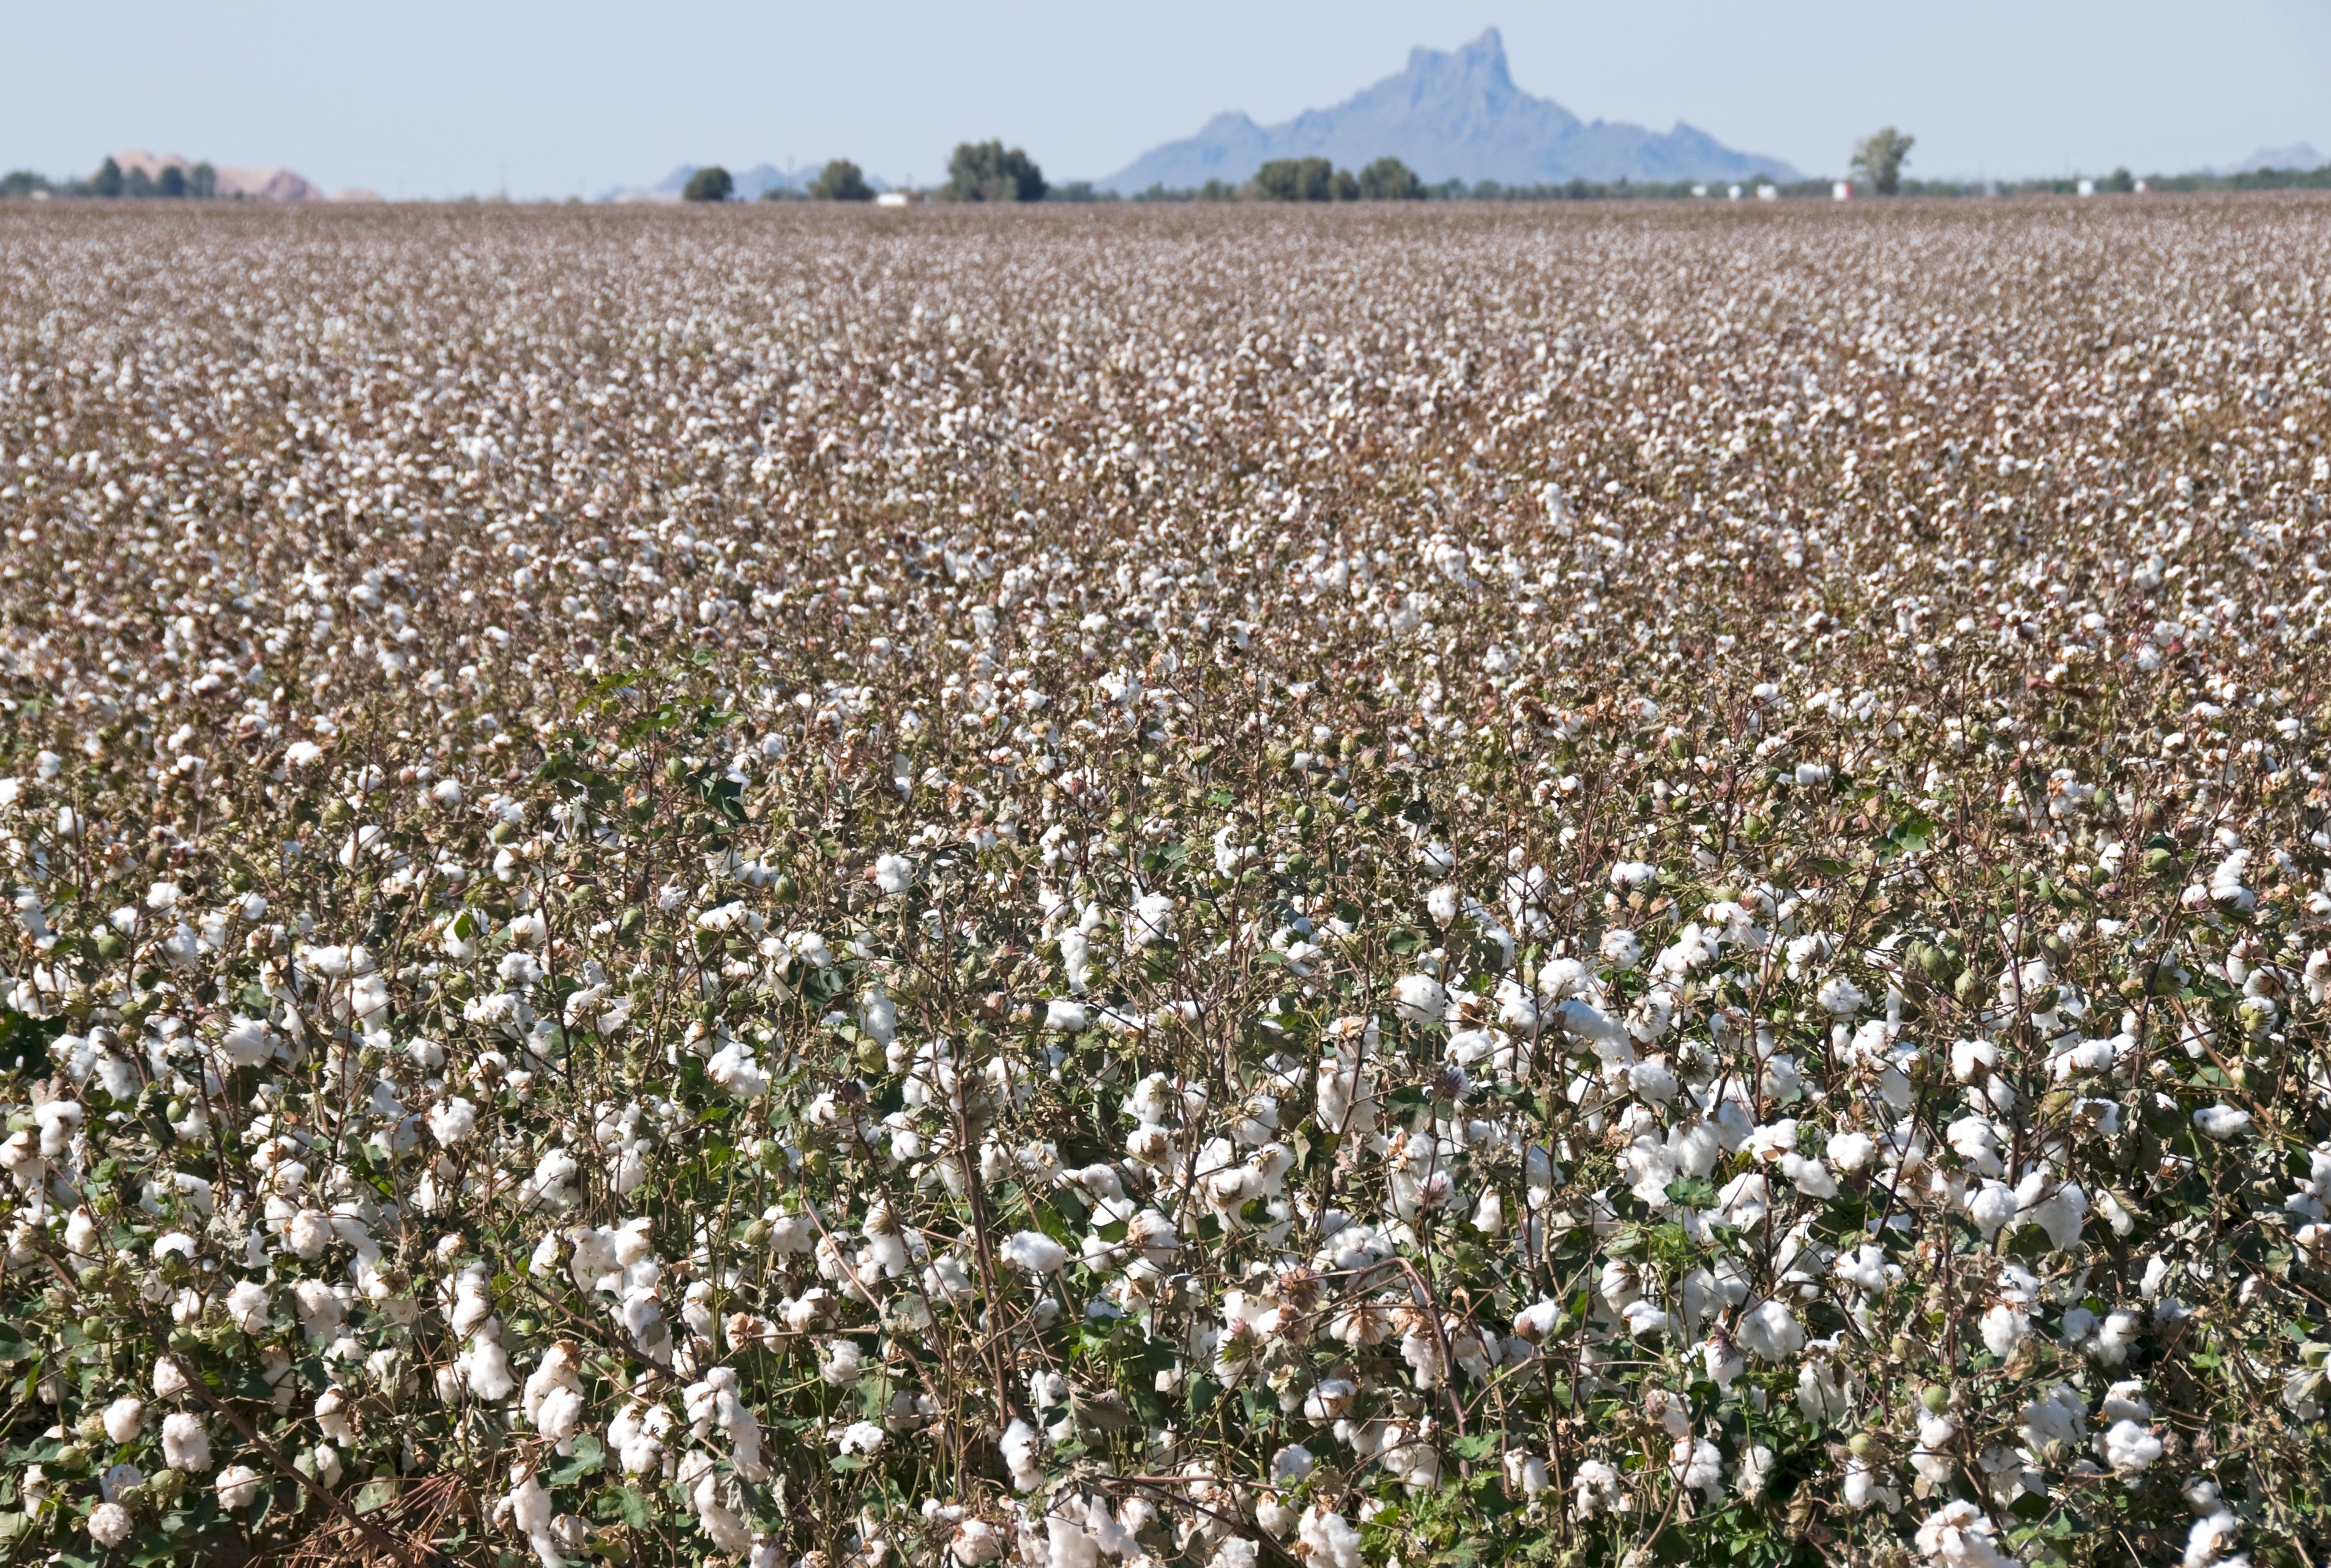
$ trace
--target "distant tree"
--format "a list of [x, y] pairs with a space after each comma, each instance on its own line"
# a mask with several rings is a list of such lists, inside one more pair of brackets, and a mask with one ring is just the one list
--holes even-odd
[[1891, 196], [1898, 192], [1901, 172], [1916, 140], [1888, 125], [1858, 143], [1849, 166], [1865, 174], [1879, 195]]
[[1360, 190], [1356, 180], [1349, 170], [1338, 169], [1334, 172], [1331, 182], [1331, 198], [1341, 203], [1360, 200]]
[[1020, 147], [1006, 148], [1000, 140], [992, 139], [985, 142], [958, 144], [949, 160], [947, 193], [952, 199], [985, 202], [1041, 202], [1049, 190], [1040, 166]]
[[1198, 191], [1198, 199], [1203, 202], [1218, 204], [1232, 202], [1237, 199], [1238, 193], [1235, 187], [1218, 178], [1209, 178]]
[[1118, 201], [1119, 197], [1116, 192], [1097, 189], [1090, 181], [1074, 181], [1065, 185], [1052, 187], [1046, 197], [1048, 201], [1070, 204], [1086, 204]]
[[155, 194], [165, 198], [183, 198], [188, 194], [188, 181], [185, 170], [176, 166], [165, 166], [155, 181]]
[[683, 200], [693, 203], [720, 203], [728, 201], [733, 196], [735, 188], [733, 178], [724, 167], [716, 165], [699, 168], [690, 176], [681, 193]]
[[2135, 187], [2135, 179], [2130, 170], [2123, 166], [2117, 168], [2101, 183], [2101, 188], [2107, 191], [2118, 194], [2131, 194]]
[[1491, 179], [1484, 179], [1474, 185], [1470, 193], [1473, 199], [1484, 201], [1495, 201], [1503, 199], [1506, 195], [1505, 187], [1498, 181]]
[[216, 172], [214, 166], [206, 161], [194, 166], [188, 176], [188, 195], [197, 198], [209, 199], [216, 195]]
[[30, 170], [15, 170], [0, 177], [0, 198], [23, 197], [53, 189], [51, 183], [46, 177]]
[[1359, 172], [1356, 182], [1359, 199], [1373, 201], [1404, 200], [1422, 200], [1426, 193], [1419, 176], [1397, 157], [1387, 156], [1374, 161]]
[[124, 176], [116, 160], [109, 155], [87, 184], [89, 194], [102, 197], [118, 197], [123, 193]]
[[144, 198], [156, 195], [154, 181], [142, 167], [128, 170], [124, 178], [122, 193], [125, 196], [132, 198]]
[[1314, 157], [1297, 159], [1280, 159], [1263, 163], [1251, 181], [1249, 187], [1253, 199], [1278, 202], [1325, 202], [1336, 199], [1336, 170], [1327, 159]]
[[811, 199], [827, 201], [864, 202], [872, 201], [875, 194], [865, 179], [860, 166], [849, 159], [836, 158], [828, 162], [807, 188]]

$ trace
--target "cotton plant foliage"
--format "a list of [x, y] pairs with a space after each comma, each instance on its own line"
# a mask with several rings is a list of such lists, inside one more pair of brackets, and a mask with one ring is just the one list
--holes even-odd
[[0, 214], [0, 858], [14, 921], [0, 978], [2, 1536], [14, 1561], [728, 1562], [761, 1568], [1468, 1568], [1478, 1563], [2318, 1563], [2326, 1559], [2331, 1291], [2331, 828], [2323, 780], [2331, 207], [2268, 197], [1965, 205], [862, 214], [443, 210]]

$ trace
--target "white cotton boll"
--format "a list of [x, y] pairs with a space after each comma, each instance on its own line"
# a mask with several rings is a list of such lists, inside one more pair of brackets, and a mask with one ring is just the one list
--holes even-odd
[[2221, 1509], [2197, 1520], [2191, 1528], [2184, 1560], [2184, 1568], [2205, 1568], [2224, 1559], [2235, 1543], [2240, 1530], [2239, 1519], [2231, 1511]]
[[1398, 980], [1394, 987], [1396, 1011], [1403, 1021], [1413, 1023], [1439, 1022], [1447, 1012], [1448, 1000], [1446, 990], [1439, 981], [1428, 975], [1414, 973]]
[[108, 1404], [102, 1414], [101, 1424], [109, 1440], [117, 1444], [126, 1444], [135, 1440], [142, 1430], [145, 1409], [145, 1402], [134, 1396], [123, 1396]]
[[1678, 1437], [1671, 1447], [1670, 1470], [1683, 1489], [1700, 1491], [1711, 1504], [1722, 1496], [1722, 1466], [1720, 1450], [1709, 1440]]
[[853, 1386], [861, 1375], [863, 1351], [854, 1340], [837, 1338], [827, 1343], [825, 1360], [821, 1364], [821, 1378], [828, 1384], [838, 1388]]
[[86, 1521], [86, 1527], [93, 1542], [101, 1547], [109, 1549], [128, 1538], [134, 1527], [133, 1516], [121, 1505], [109, 1501], [100, 1504], [90, 1511]]
[[1805, 1343], [1804, 1330], [1793, 1313], [1782, 1302], [1767, 1298], [1742, 1316], [1736, 1333], [1738, 1343], [1761, 1360], [1776, 1362], [1795, 1354]]
[[1869, 1135], [1855, 1130], [1833, 1134], [1827, 1141], [1824, 1151], [1828, 1163], [1840, 1171], [1850, 1173], [1860, 1171], [1870, 1164], [1875, 1154], [1876, 1143]]
[[1067, 1248], [1038, 1231], [1025, 1231], [1014, 1233], [1001, 1246], [1000, 1254], [1004, 1261], [1038, 1275], [1052, 1273], [1062, 1267], [1068, 1257]]
[[999, 1444], [999, 1449], [1016, 1489], [1023, 1492], [1033, 1490], [1042, 1478], [1041, 1470], [1034, 1462], [1039, 1441], [1036, 1432], [1025, 1421], [1015, 1418], [1008, 1426]]
[[2027, 1313], [2014, 1304], [2003, 1302], [1993, 1305], [1984, 1315], [1980, 1326], [1982, 1338], [1993, 1355], [2003, 1361], [2009, 1359], [2030, 1335], [2030, 1320]]
[[1628, 860], [1615, 863], [1609, 873], [1610, 886], [1622, 895], [1643, 890], [1655, 883], [1658, 877], [1657, 868], [1647, 862]]
[[1917, 1550], [1941, 1568], [2013, 1568], [2016, 1559], [1997, 1548], [1994, 1525], [1974, 1504], [1961, 1500], [1947, 1504], [1920, 1525], [1916, 1535]]
[[208, 1469], [212, 1463], [210, 1440], [200, 1416], [182, 1411], [172, 1413], [165, 1419], [162, 1430], [162, 1442], [166, 1465], [174, 1469], [190, 1472]]
[[1995, 1234], [2000, 1228], [2014, 1218], [2018, 1207], [2014, 1190], [1996, 1179], [1988, 1179], [1967, 1201], [1969, 1218], [1986, 1239]]
[[1453, 884], [1443, 884], [1429, 890], [1425, 901], [1427, 911], [1435, 923], [1444, 927], [1454, 921], [1461, 907], [1462, 894]]
[[1841, 1487], [1842, 1498], [1848, 1507], [1857, 1512], [1865, 1510], [1875, 1501], [1887, 1500], [1889, 1513], [1899, 1507], [1898, 1500], [1891, 1495], [1891, 1489], [1880, 1487], [1868, 1463], [1859, 1458], [1848, 1460]]
[[239, 1067], [257, 1066], [271, 1059], [274, 1048], [263, 1022], [233, 1014], [219, 1038], [220, 1051], [232, 1065]]
[[248, 1466], [238, 1464], [222, 1469], [214, 1483], [220, 1507], [230, 1513], [241, 1512], [257, 1500], [264, 1487], [262, 1478], [258, 1471]]
[[1605, 931], [1599, 944], [1599, 952], [1615, 973], [1624, 974], [1632, 971], [1641, 960], [1644, 949], [1641, 941], [1633, 931], [1622, 927], [1613, 927]]
[[2221, 1103], [2197, 1110], [2193, 1115], [2193, 1125], [2206, 1136], [2216, 1141], [2229, 1141], [2239, 1136], [2249, 1128], [2252, 1120], [2250, 1113]]
[[2096, 1334], [2092, 1347], [2098, 1362], [2107, 1366], [2118, 1366], [2126, 1362], [2143, 1331], [2142, 1322], [2136, 1313], [2117, 1309], [2107, 1314]]
[[467, 1349], [457, 1359], [470, 1392], [487, 1402], [498, 1402], [506, 1399], [519, 1386], [509, 1364], [507, 1353], [496, 1338], [481, 1335], [471, 1340]]
[[1880, 1249], [1869, 1243], [1863, 1243], [1849, 1250], [1841, 1250], [1833, 1261], [1832, 1271], [1839, 1279], [1861, 1290], [1873, 1293], [1885, 1288], [1889, 1281], [1886, 1256]]
[[1868, 1003], [1868, 997], [1851, 979], [1841, 975], [1832, 975], [1822, 982], [1816, 991], [1816, 1001], [1836, 1018], [1850, 1018]]
[[1655, 1104], [1664, 1104], [1674, 1098], [1680, 1087], [1679, 1079], [1663, 1057], [1651, 1057], [1634, 1064], [1627, 1069], [1628, 1086], [1634, 1093]]
[[1002, 1557], [1007, 1538], [997, 1526], [985, 1519], [970, 1518], [956, 1524], [950, 1544], [950, 1553], [960, 1568], [979, 1568]]
[[755, 1546], [754, 1539], [743, 1518], [725, 1506], [718, 1498], [716, 1478], [708, 1476], [699, 1482], [692, 1498], [700, 1525], [718, 1550], [731, 1554], [747, 1553]]
[[766, 1091], [769, 1079], [743, 1041], [732, 1038], [706, 1062], [706, 1076], [738, 1100], [749, 1101], [760, 1098]]
[[425, 1120], [432, 1136], [441, 1146], [450, 1147], [469, 1137], [475, 1129], [477, 1121], [477, 1107], [472, 1102], [460, 1096], [452, 1096], [441, 1102], [430, 1111]]
[[880, 891], [887, 895], [904, 894], [911, 886], [914, 879], [913, 864], [904, 857], [890, 852], [877, 857], [873, 869], [874, 879]]
[[1096, 1568], [1099, 1558], [1098, 1544], [1090, 1535], [1077, 1524], [1056, 1514], [1046, 1521], [1046, 1553], [1044, 1568]]
[[2164, 1445], [2148, 1428], [2133, 1420], [2121, 1420], [2114, 1424], [2104, 1435], [2100, 1441], [2102, 1455], [2107, 1466], [2117, 1473], [2126, 1475], [2141, 1473], [2162, 1457]]
[[1780, 1163], [1782, 1172], [1803, 1195], [1818, 1199], [1834, 1196], [1839, 1190], [1833, 1174], [1820, 1162], [1805, 1158], [1793, 1152], [1782, 1155]]
[[1270, 1473], [1272, 1485], [1281, 1487], [1292, 1487], [1299, 1484], [1310, 1475], [1318, 1463], [1317, 1458], [1308, 1449], [1299, 1445], [1291, 1445], [1280, 1449], [1272, 1458]]
[[246, 1335], [255, 1335], [266, 1328], [271, 1314], [271, 1304], [268, 1291], [261, 1285], [250, 1279], [237, 1283], [225, 1296], [224, 1304], [230, 1317], [239, 1330]]
[[1076, 1033], [1084, 1031], [1089, 1023], [1087, 1010], [1081, 1003], [1065, 999], [1055, 998], [1048, 1001], [1045, 1027], [1053, 1032]]
[[1358, 1532], [1342, 1515], [1316, 1505], [1304, 1514], [1298, 1526], [1298, 1539], [1308, 1551], [1308, 1559], [1318, 1568], [1362, 1568], [1362, 1542]]

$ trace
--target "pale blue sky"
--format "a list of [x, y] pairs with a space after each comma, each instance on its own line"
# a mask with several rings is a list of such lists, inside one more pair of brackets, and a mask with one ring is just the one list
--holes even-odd
[[878, 0], [852, 5], [671, 0], [652, 6], [580, 0], [402, 0], [398, 5], [302, 5], [282, 0], [0, 0], [8, 67], [0, 93], [0, 166], [80, 174], [109, 151], [136, 146], [235, 165], [290, 166], [327, 187], [364, 185], [396, 197], [489, 191], [561, 196], [652, 181], [680, 162], [811, 162], [841, 153], [890, 180], [934, 178], [956, 139], [998, 136], [1026, 146], [1055, 180], [1103, 176], [1224, 109], [1243, 109], [1265, 123], [1331, 102], [1401, 67], [1412, 44], [1452, 47], [1493, 24], [1503, 31], [1516, 82], [1582, 115], [1665, 127], [1684, 118], [1736, 147], [1779, 156], [1810, 173], [1841, 171], [1853, 137], [1890, 120], [1919, 137], [1910, 172], [1955, 176], [2182, 169], [2237, 160], [2261, 145], [2307, 141], [2331, 156], [2331, 1], [1982, 0], [1897, 6], [1863, 0], [1778, 0], [1764, 5], [1660, 0], [1622, 5], [1476, 0], [1469, 6], [1397, 0], [1190, 0], [1146, 6], [998, 0], [983, 5]]

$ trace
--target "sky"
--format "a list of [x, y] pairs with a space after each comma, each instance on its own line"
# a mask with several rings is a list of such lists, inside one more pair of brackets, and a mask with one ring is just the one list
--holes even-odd
[[1861, 0], [1635, 0], [1624, 5], [1574, 0], [1177, 0], [1174, 5], [999, 0], [978, 5], [901, 0], [815, 5], [739, 0], [406, 0], [321, 5], [288, 0], [0, 0], [12, 68], [0, 100], [0, 166], [76, 176], [125, 147], [176, 152], [226, 166], [290, 166], [328, 190], [364, 185], [393, 199], [493, 193], [557, 198], [652, 183], [681, 163], [813, 165], [843, 155], [890, 182], [936, 180], [955, 142], [994, 136], [1026, 147], [1055, 182], [1103, 176], [1226, 109], [1270, 123], [1333, 102], [1403, 67], [1411, 46], [1451, 48], [1498, 25], [1517, 84], [1580, 115], [1665, 128], [1684, 119], [1736, 148], [1783, 157], [1808, 174], [1841, 174], [1855, 138], [1889, 122], [1917, 137], [1908, 173], [1945, 178], [2184, 170], [2240, 160], [2258, 147], [2307, 141], [2331, 157], [2331, 0], [1974, 0], [1894, 7]]

